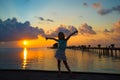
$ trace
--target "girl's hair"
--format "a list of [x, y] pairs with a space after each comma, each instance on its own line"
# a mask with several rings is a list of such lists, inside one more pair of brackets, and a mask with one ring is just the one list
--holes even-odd
[[65, 39], [65, 36], [63, 32], [59, 32], [58, 34], [58, 38], [61, 39]]

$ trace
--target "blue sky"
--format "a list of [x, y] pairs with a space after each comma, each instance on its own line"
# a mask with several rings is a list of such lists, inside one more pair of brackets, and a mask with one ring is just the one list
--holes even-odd
[[[91, 33], [90, 31], [97, 32], [95, 33], [101, 34], [100, 32], [104, 31], [108, 32], [112, 32], [112, 30], [117, 31], [116, 29], [120, 30], [120, 23], [119, 25], [120, 17], [120, 0], [0, 0], [0, 18], [3, 22], [4, 21], [9, 18], [12, 19], [12, 18], [16, 18], [19, 24], [20, 22], [23, 23], [26, 21], [29, 21], [31, 26], [34, 27], [38, 26], [36, 27], [42, 28], [44, 32], [50, 31], [54, 32], [62, 25], [67, 26], [71, 25], [75, 27], [81, 31]], [[116, 37], [120, 36], [118, 33]], [[115, 24], [117, 24], [117, 29], [115, 25]], [[109, 34], [113, 36], [113, 33]], [[120, 40], [120, 39], [117, 38], [116, 40]], [[112, 39], [110, 36], [108, 37]], [[85, 31], [82, 30], [85, 29]], [[97, 34], [96, 36], [98, 36]], [[102, 36], [101, 38], [103, 38]], [[99, 39], [98, 41], [100, 41]]]
[[[0, 0], [0, 18], [4, 20], [8, 18], [11, 18], [16, 17], [19, 21], [23, 22], [27, 20], [31, 22], [33, 25], [37, 23], [37, 18], [36, 20], [35, 16], [38, 17], [50, 18], [56, 21], [58, 25], [61, 24], [65, 24], [64, 21], [65, 20], [72, 20], [66, 22], [67, 25], [71, 25], [72, 24], [77, 26], [81, 24], [81, 23], [85, 22], [96, 25], [95, 24], [94, 22], [99, 25], [99, 19], [100, 21], [104, 20], [103, 23], [104, 24], [108, 24], [108, 22], [114, 22], [118, 20], [120, 16], [120, 14], [116, 12], [112, 12], [108, 15], [102, 16], [98, 14], [97, 13], [96, 9], [93, 9], [92, 6], [94, 3], [98, 3], [101, 4], [102, 7], [106, 9], [111, 9], [111, 8], [119, 5], [120, 3], [120, 1], [118, 0]], [[85, 3], [88, 5], [83, 5]], [[110, 21], [111, 19], [112, 17], [112, 21]], [[82, 18], [82, 19], [80, 18], [81, 16]], [[97, 19], [98, 21], [98, 22], [96, 21]], [[78, 24], [79, 22], [80, 24]]]

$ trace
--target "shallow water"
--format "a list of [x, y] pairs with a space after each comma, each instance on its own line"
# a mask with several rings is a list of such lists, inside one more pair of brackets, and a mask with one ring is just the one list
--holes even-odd
[[[33, 48], [29, 49], [25, 48], [22, 49], [18, 48], [0, 48], [0, 69], [19, 69], [42, 70], [52, 70], [56, 71], [57, 69], [57, 63], [55, 57], [54, 57], [56, 49], [42, 48]], [[72, 71], [88, 72], [92, 72], [109, 73], [116, 73], [120, 74], [120, 56], [114, 56], [116, 57], [111, 56], [107, 56], [99, 55], [98, 53], [92, 52], [83, 52], [79, 50], [76, 50], [66, 49], [66, 54], [68, 63]], [[63, 71], [67, 71], [62, 63], [61, 67]]]

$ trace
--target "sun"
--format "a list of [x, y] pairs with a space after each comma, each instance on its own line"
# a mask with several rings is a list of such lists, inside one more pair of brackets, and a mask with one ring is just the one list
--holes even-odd
[[23, 42], [24, 45], [27, 45], [28, 43], [25, 39]]

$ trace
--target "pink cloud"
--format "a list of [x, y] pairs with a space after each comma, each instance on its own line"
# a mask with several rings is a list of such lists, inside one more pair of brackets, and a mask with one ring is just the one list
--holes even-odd
[[101, 8], [101, 4], [99, 3], [93, 3], [92, 7], [95, 8]]

